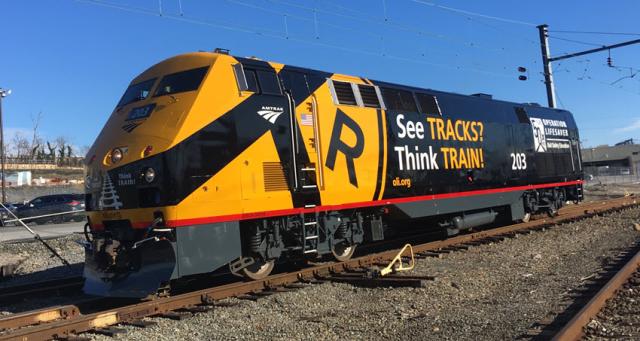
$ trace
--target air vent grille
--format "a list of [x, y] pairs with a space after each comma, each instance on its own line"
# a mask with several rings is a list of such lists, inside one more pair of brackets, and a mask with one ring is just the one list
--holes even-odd
[[372, 86], [365, 85], [359, 84], [361, 85], [358, 85], [360, 93], [364, 106], [367, 107], [380, 108], [380, 104], [378, 98], [375, 88]]
[[333, 81], [334, 87], [336, 93], [337, 99], [339, 104], [353, 105], [357, 104], [354, 93], [352, 88], [351, 83], [335, 81]]
[[263, 162], [264, 184], [264, 188], [265, 192], [278, 191], [284, 191], [289, 190], [286, 178], [282, 164], [278, 162]]

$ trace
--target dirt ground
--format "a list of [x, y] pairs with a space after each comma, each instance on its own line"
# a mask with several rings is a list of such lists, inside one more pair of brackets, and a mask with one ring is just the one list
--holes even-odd
[[584, 187], [585, 201], [592, 201], [605, 199], [623, 196], [632, 194], [636, 196], [640, 196], [640, 183], [612, 184], [589, 183]]

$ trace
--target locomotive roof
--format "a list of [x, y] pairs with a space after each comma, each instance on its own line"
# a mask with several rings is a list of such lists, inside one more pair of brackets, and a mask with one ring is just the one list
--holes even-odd
[[[521, 103], [491, 98], [487, 98], [479, 96], [462, 94], [453, 92], [449, 92], [427, 88], [424, 88], [389, 82], [376, 80], [360, 76], [357, 77], [368, 79], [379, 86], [386, 86], [398, 89], [406, 90], [414, 92], [427, 92], [434, 95], [442, 95], [457, 96], [479, 100], [498, 102], [505, 104], [517, 106], [523, 106], [529, 108], [534, 108], [550, 110], [558, 112], [568, 113], [568, 111], [563, 109], [545, 107], [535, 103]], [[340, 75], [353, 77], [352, 75], [337, 73], [332, 73], [304, 67], [295, 66], [287, 64], [284, 64], [288, 70], [296, 70], [302, 72], [313, 73], [325, 75], [337, 74]], [[234, 56], [234, 58], [241, 60], [243, 64], [252, 64], [258, 66], [268, 62], [253, 58], [246, 58]]]

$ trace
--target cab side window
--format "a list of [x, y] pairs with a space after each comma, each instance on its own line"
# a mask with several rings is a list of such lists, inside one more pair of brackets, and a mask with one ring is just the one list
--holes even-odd
[[281, 95], [281, 91], [278, 79], [277, 80], [276, 74], [272, 71], [261, 70], [257, 70], [257, 75], [260, 88], [261, 92], [264, 94], [277, 95]]
[[[246, 83], [240, 81], [240, 91], [250, 91], [255, 93], [259, 93], [273, 95], [281, 95], [282, 93], [279, 81], [274, 71], [256, 69], [244, 67], [243, 72]], [[238, 75], [238, 71], [236, 71], [236, 77], [243, 77]]]
[[247, 89], [245, 90], [249, 91], [254, 92], [256, 93], [259, 92], [258, 85], [257, 76], [255, 70], [247, 69], [245, 69], [244, 72], [246, 79]]

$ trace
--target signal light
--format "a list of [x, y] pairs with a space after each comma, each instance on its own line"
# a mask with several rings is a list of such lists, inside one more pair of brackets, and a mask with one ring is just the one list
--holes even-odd
[[[519, 66], [517, 69], [519, 73], [527, 73], [528, 75], [527, 69], [525, 67]], [[529, 78], [526, 75], [522, 74], [523, 75], [519, 75], [518, 78], [521, 81], [525, 81]]]
[[142, 153], [143, 157], [146, 157], [150, 155], [153, 149], [154, 148], [150, 145], [149, 145], [147, 146], [146, 146]]

